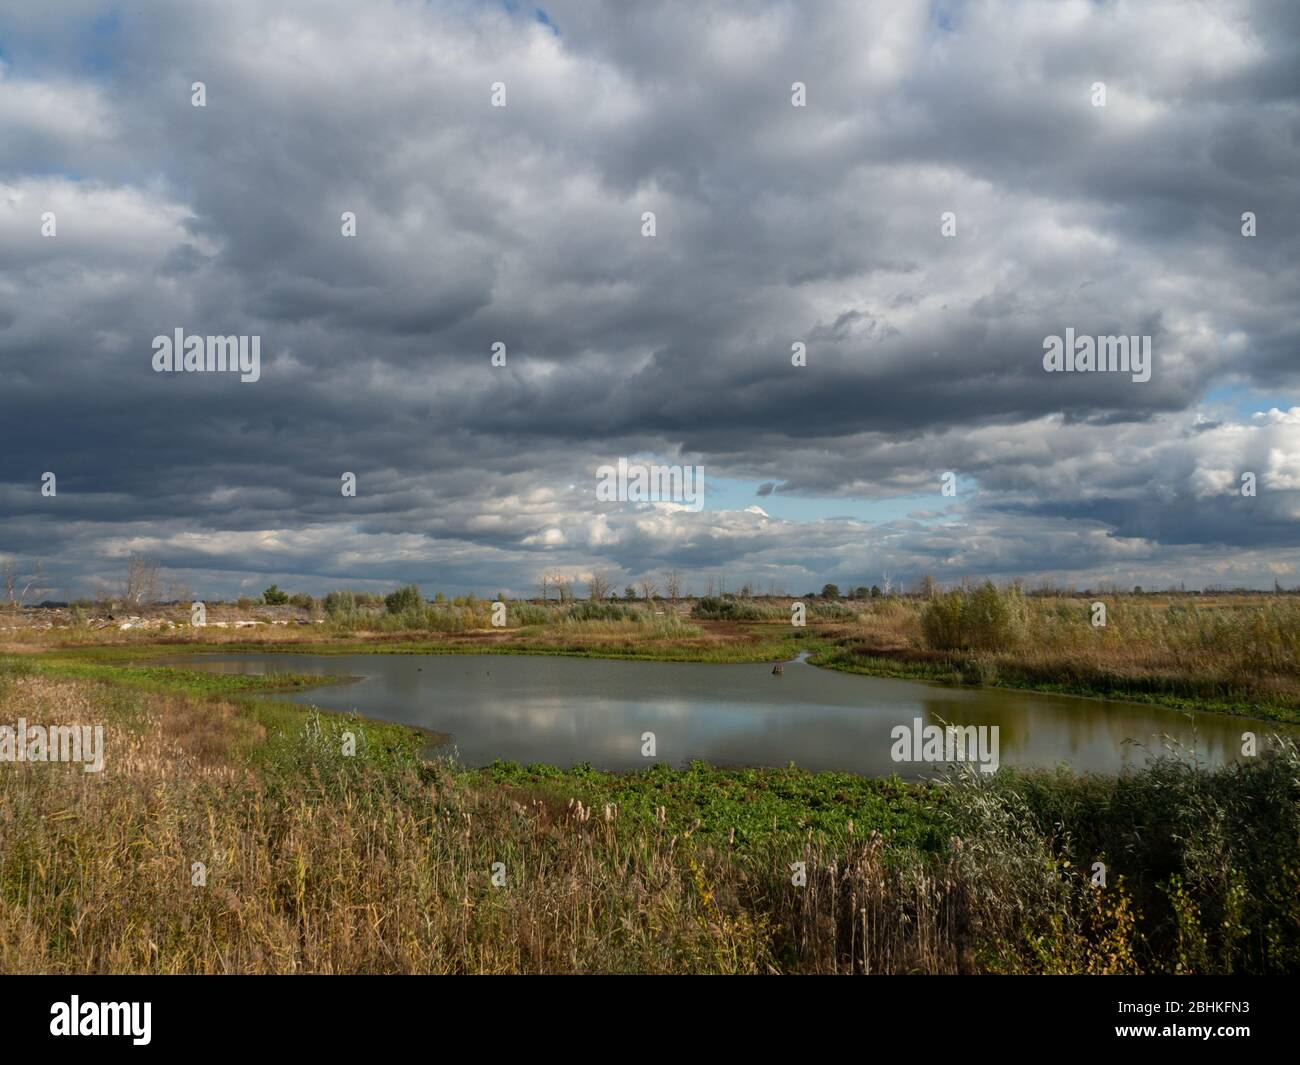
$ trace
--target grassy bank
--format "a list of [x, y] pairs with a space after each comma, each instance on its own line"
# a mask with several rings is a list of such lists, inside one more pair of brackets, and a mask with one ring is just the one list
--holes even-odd
[[[925, 786], [788, 770], [654, 769], [630, 775], [503, 765], [471, 772], [422, 760], [413, 730], [266, 703], [258, 685], [296, 685], [298, 680], [213, 676], [26, 657], [0, 662], [0, 721], [104, 724], [108, 759], [103, 774], [59, 764], [0, 764], [0, 970], [8, 972], [1280, 972], [1300, 969], [1300, 756], [1289, 746], [1245, 766], [1209, 773], [1167, 761], [1119, 780], [1011, 774]], [[1106, 887], [1090, 882], [1095, 862], [1107, 865]], [[343, 732], [356, 736], [356, 754], [344, 755]]]
[[1292, 698], [1279, 699], [1271, 693], [1261, 693], [1249, 684], [1235, 685], [1213, 678], [1138, 677], [1083, 666], [1075, 662], [1055, 662], [1036, 668], [1009, 658], [1005, 661], [951, 654], [924, 658], [902, 658], [843, 647], [823, 649], [809, 658], [813, 665], [859, 675], [919, 680], [948, 685], [991, 687], [1151, 704], [1192, 712], [1217, 713], [1289, 724], [1300, 724], [1300, 708]]
[[[869, 603], [852, 622], [819, 629], [822, 646], [811, 660], [816, 664], [849, 672], [1013, 688], [1156, 703], [1181, 709], [1219, 712], [1293, 723], [1300, 723], [1300, 599], [1262, 595], [1217, 597], [1108, 595], [1093, 597], [1026, 598], [1005, 590], [988, 590], [986, 596], [951, 594], [938, 600], [896, 599]], [[1105, 608], [1104, 625], [1095, 625], [1097, 602]]]

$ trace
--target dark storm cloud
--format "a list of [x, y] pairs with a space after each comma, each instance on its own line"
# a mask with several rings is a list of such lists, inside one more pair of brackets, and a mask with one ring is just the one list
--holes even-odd
[[[5, 385], [0, 484], [5, 553], [48, 557], [56, 590], [72, 594], [134, 552], [151, 552], [210, 596], [268, 577], [317, 589], [351, 579], [525, 592], [543, 569], [633, 575], [674, 565], [695, 576], [725, 570], [792, 586], [893, 575], [1047, 572], [1259, 581], [1297, 569], [1300, 426], [1288, 415], [1252, 420], [1205, 398], [1218, 386], [1278, 393], [1296, 385], [1300, 43], [1294, 6], [1282, 4], [707, 5], [548, 3], [548, 21], [483, 5], [298, 3], [268, 9], [250, 0], [219, 5], [0, 5], [0, 349]], [[665, 456], [760, 485], [758, 496], [918, 497], [917, 522], [787, 521], [758, 512], [612, 506], [594, 500], [594, 468], [619, 456]], [[262, 380], [152, 373], [150, 341], [174, 330], [262, 336]], [[1072, 327], [1080, 334], [1150, 334], [1155, 351], [1152, 379], [1042, 372], [1043, 338]], [[954, 519], [937, 524], [939, 475], [951, 469], [975, 486]], [[1232, 495], [1244, 469], [1260, 475], [1259, 496]], [[56, 500], [36, 491], [45, 470], [60, 476]], [[358, 498], [340, 497], [342, 472], [358, 473]], [[508, 107], [490, 107], [489, 85], [506, 82]], [[341, 212], [357, 213], [357, 237], [340, 236]], [[790, 106], [793, 81], [807, 83], [808, 107]], [[656, 212], [657, 237], [641, 237], [641, 212]], [[58, 237], [39, 235], [45, 210], [57, 213]], [[206, 83], [208, 107], [190, 106], [193, 81]], [[490, 366], [494, 341], [508, 346], [508, 366]], [[1241, 236], [1242, 212], [1256, 213], [1258, 236]], [[1107, 83], [1107, 107], [1090, 106], [1095, 81]], [[807, 344], [808, 366], [791, 366], [793, 342]], [[943, 211], [956, 212], [957, 235], [940, 235]]]

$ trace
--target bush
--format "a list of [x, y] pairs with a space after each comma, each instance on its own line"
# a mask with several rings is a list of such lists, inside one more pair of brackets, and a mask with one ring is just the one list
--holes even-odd
[[357, 612], [357, 602], [354, 593], [347, 591], [331, 591], [324, 597], [324, 611], [332, 619], [349, 619], [355, 616]]
[[1008, 649], [1018, 641], [1023, 627], [1023, 603], [1019, 592], [1014, 587], [1001, 592], [990, 580], [972, 592], [953, 591], [937, 596], [928, 602], [921, 616], [921, 625], [927, 645], [933, 649], [948, 650], [974, 649], [991, 651]]
[[639, 608], [626, 606], [613, 602], [605, 602], [586, 600], [567, 608], [563, 615], [563, 620], [580, 621], [629, 621], [640, 620], [646, 616], [646, 612]]
[[552, 618], [552, 611], [545, 607], [524, 601], [507, 602], [507, 627], [547, 624]]
[[691, 612], [691, 617], [714, 620], [735, 620], [737, 605], [734, 600], [710, 596], [702, 596], [695, 604]]
[[416, 611], [420, 611], [423, 607], [423, 600], [417, 585], [407, 585], [391, 593], [384, 598], [384, 603], [388, 613], [395, 615], [401, 615]]
[[690, 615], [695, 618], [714, 620], [747, 621], [777, 620], [787, 616], [782, 608], [774, 606], [761, 606], [751, 601], [746, 601], [728, 597], [714, 597], [706, 596], [698, 599]]
[[987, 582], [965, 598], [962, 616], [962, 632], [970, 647], [985, 650], [998, 650], [1007, 648], [1018, 642], [1023, 623], [1023, 603], [1019, 592], [1013, 588], [1001, 592], [991, 581]]
[[269, 606], [274, 606], [283, 605], [289, 602], [289, 594], [278, 589], [278, 586], [274, 584], [265, 590], [262, 596], [263, 602]]
[[952, 591], [933, 598], [922, 613], [921, 624], [926, 644], [933, 649], [955, 649], [963, 646], [962, 627], [961, 623], [964, 598], [960, 591]]

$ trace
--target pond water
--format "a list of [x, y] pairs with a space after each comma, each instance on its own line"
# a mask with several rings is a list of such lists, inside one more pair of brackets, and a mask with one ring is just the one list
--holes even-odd
[[[718, 765], [783, 766], [792, 763], [811, 770], [842, 770], [867, 775], [932, 776], [939, 766], [909, 759], [922, 748], [892, 732], [897, 726], [970, 726], [997, 727], [997, 755], [1001, 764], [1115, 772], [1162, 750], [1168, 737], [1194, 751], [1203, 762], [1214, 765], [1239, 758], [1243, 731], [1263, 736], [1275, 731], [1300, 732], [1276, 724], [1212, 714], [1191, 715], [1148, 705], [993, 689], [956, 688], [920, 682], [837, 673], [798, 662], [785, 663], [783, 675], [773, 675], [771, 664], [669, 663], [519, 655], [401, 655], [203, 654], [168, 660], [168, 664], [236, 673], [289, 672], [362, 678], [358, 681], [283, 696], [292, 701], [450, 733], [450, 747], [464, 764], [477, 767], [498, 759], [569, 766], [582, 762], [613, 771], [640, 768], [659, 760], [679, 767], [696, 758]], [[646, 732], [654, 734], [655, 758], [642, 755]]]

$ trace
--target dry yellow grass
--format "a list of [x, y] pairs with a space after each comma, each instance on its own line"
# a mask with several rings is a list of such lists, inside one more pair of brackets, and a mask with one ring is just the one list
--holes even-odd
[[[925, 599], [887, 600], [866, 604], [854, 622], [825, 627], [821, 634], [838, 645], [839, 653], [830, 664], [870, 671], [874, 662], [888, 660], [907, 666], [921, 675], [957, 677], [969, 681], [1154, 699], [1159, 701], [1300, 720], [1300, 597], [1246, 594], [1213, 596], [1112, 596], [1023, 598], [1013, 605], [1013, 619], [997, 646], [954, 651], [930, 646], [922, 628]], [[1092, 603], [1106, 605], [1105, 626], [1092, 625]]]
[[[1288, 761], [1239, 781], [1169, 772], [1138, 784], [1171, 815], [1220, 810], [1227, 825], [1250, 808], [1280, 835], [1254, 843], [1176, 830], [1164, 846], [1199, 847], [1180, 868], [1203, 881], [1196, 914], [1211, 912], [1210, 888], [1232, 904], [1221, 924], [1179, 911], [1179, 957], [1152, 956], [1123, 884], [1102, 896], [1052, 846], [1058, 830], [1035, 831], [1025, 798], [1065, 809], [1094, 808], [1109, 819], [1117, 808], [1091, 785], [1041, 784], [1021, 793], [982, 782], [948, 806], [970, 821], [940, 854], [899, 848], [872, 834], [819, 841], [793, 830], [752, 851], [708, 843], [658, 817], [651, 825], [548, 793], [475, 783], [475, 778], [388, 752], [343, 757], [337, 730], [304, 713], [293, 735], [262, 735], [238, 705], [11, 670], [0, 674], [0, 720], [106, 726], [106, 763], [99, 775], [63, 764], [0, 764], [0, 972], [163, 973], [961, 972], [978, 971], [1123, 972], [1139, 969], [1137, 950], [1163, 969], [1279, 971], [1295, 964], [1294, 750]], [[1134, 834], [1120, 822], [1108, 847], [1127, 847]], [[803, 862], [804, 882], [791, 876], [792, 862]], [[1145, 905], [1163, 904], [1147, 883]], [[1140, 875], [1140, 854], [1126, 861]]]
[[[639, 971], [758, 971], [757, 936], [742, 943], [701, 898], [695, 878], [682, 856], [689, 842], [667, 834], [623, 840], [615, 821], [457, 786], [443, 773], [417, 767], [322, 767], [296, 780], [235, 765], [227, 753], [246, 725], [228, 705], [135, 695], [128, 714], [108, 723], [108, 766], [97, 776], [72, 765], [0, 765], [0, 972], [523, 972], [632, 969]], [[36, 721], [97, 724], [105, 719], [102, 686], [28, 676], [9, 682], [2, 703]], [[708, 878], [713, 859], [702, 854], [691, 859]], [[503, 863], [505, 885], [491, 883], [496, 862]], [[192, 883], [196, 861], [206, 868], [201, 886]]]

